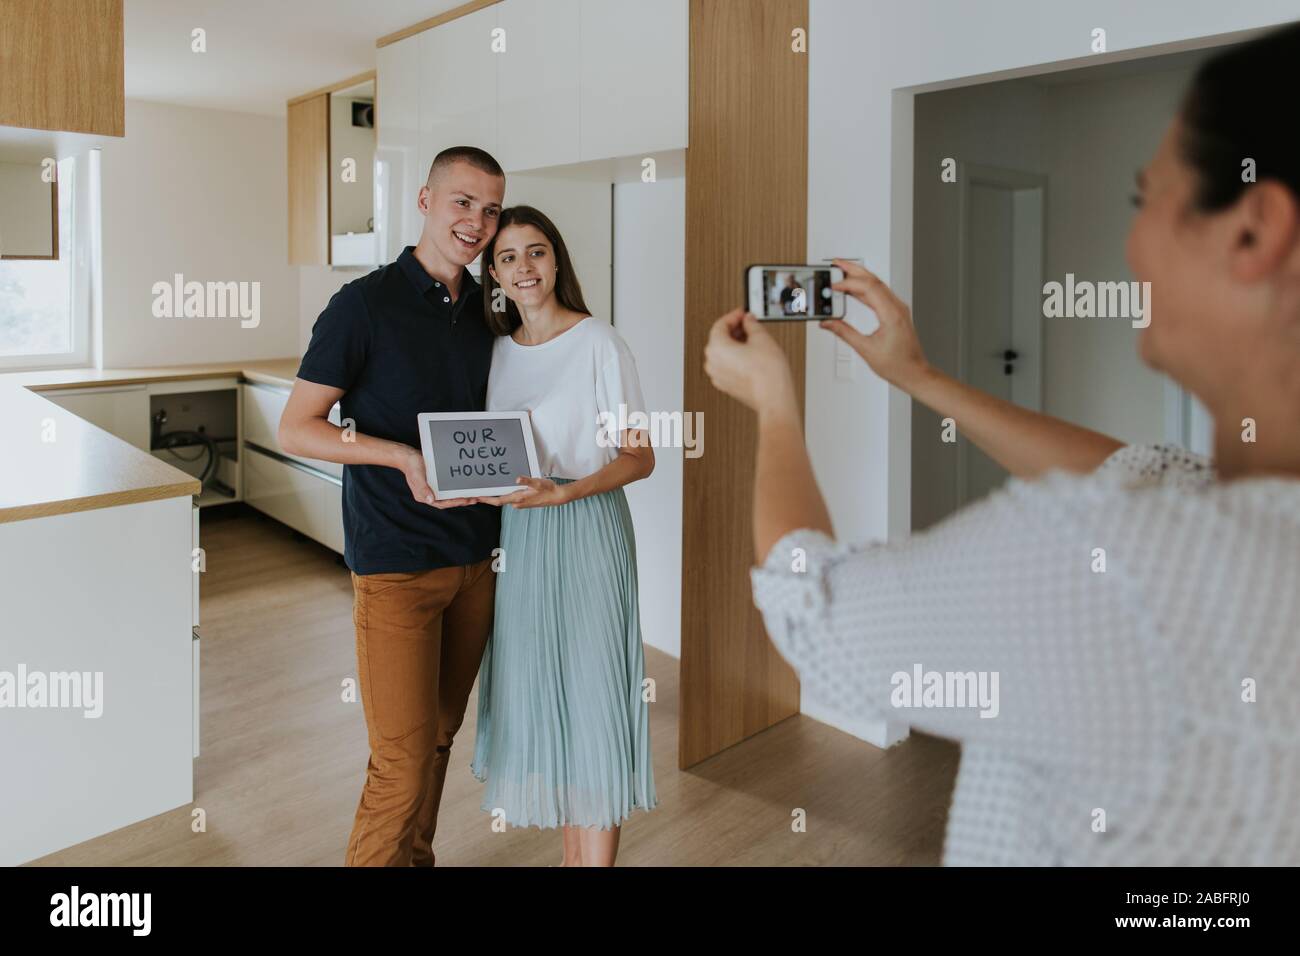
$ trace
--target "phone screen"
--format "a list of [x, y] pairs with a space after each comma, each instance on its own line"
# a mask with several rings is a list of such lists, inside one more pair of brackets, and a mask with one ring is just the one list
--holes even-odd
[[[837, 278], [832, 278], [832, 267], [794, 266], [761, 269], [761, 303], [750, 302], [750, 309], [759, 319], [804, 319], [842, 316], [842, 311], [836, 312], [836, 301], [841, 295], [832, 290], [831, 285]], [[761, 311], [754, 310], [757, 305]]]

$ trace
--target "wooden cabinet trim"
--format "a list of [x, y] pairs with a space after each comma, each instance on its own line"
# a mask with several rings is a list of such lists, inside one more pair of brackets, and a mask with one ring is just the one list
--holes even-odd
[[477, 11], [501, 2], [501, 0], [472, 0], [442, 14], [424, 20], [398, 31], [380, 37], [376, 42], [376, 47], [381, 48]]

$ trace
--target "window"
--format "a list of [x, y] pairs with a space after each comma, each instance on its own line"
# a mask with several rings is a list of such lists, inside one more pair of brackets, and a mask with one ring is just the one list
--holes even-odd
[[[90, 287], [87, 263], [91, 261], [89, 240], [95, 236], [82, 220], [92, 214], [89, 198], [97, 198], [92, 181], [97, 170], [98, 150], [80, 155], [88, 170], [78, 169], [78, 157], [66, 157], [57, 163], [58, 220], [57, 225], [58, 259], [0, 259], [0, 369], [32, 368], [83, 365], [89, 362], [90, 314], [88, 291]], [[86, 183], [78, 184], [78, 172], [83, 172]], [[78, 194], [79, 185], [88, 190], [85, 196]]]

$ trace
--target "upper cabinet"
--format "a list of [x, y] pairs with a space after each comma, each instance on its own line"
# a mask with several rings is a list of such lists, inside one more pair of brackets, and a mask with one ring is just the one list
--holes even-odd
[[[411, 206], [434, 155], [450, 145], [477, 145], [493, 153], [508, 171], [531, 170], [585, 161], [675, 150], [687, 146], [689, 0], [503, 0], [379, 47], [377, 60], [379, 97], [378, 120], [380, 157], [405, 158], [411, 148], [410, 114], [417, 114], [416, 168], [392, 188], [394, 204]], [[418, 237], [420, 224], [411, 221], [406, 244]], [[393, 207], [390, 215], [405, 226], [407, 215]], [[390, 260], [401, 247], [390, 239], [386, 249]]]
[[583, 161], [685, 148], [687, 144], [687, 112], [689, 77], [689, 0], [646, 3], [641, 0], [581, 0], [581, 97], [578, 112], [581, 118], [581, 157]]
[[124, 136], [124, 65], [123, 0], [3, 0], [0, 15], [0, 125], [116, 136]]
[[499, 5], [492, 5], [457, 18], [402, 42], [416, 41], [420, 49], [420, 121], [421, 141], [420, 164], [426, 172], [434, 156], [444, 148], [459, 145], [475, 145], [495, 154], [497, 150], [497, 85], [496, 56], [492, 50]]
[[[380, 233], [382, 216], [378, 207], [380, 195], [386, 195], [386, 171], [382, 169], [377, 152], [375, 121], [375, 75], [372, 71], [293, 99], [287, 103], [287, 121], [289, 261], [291, 265], [365, 266], [380, 263], [385, 245]], [[407, 116], [408, 125], [414, 121], [414, 113]]]
[[378, 139], [376, 176], [379, 184], [376, 203], [376, 226], [384, 261], [394, 261], [406, 245], [415, 245], [420, 235], [423, 221], [414, 202], [428, 168], [420, 168], [420, 48], [418, 35], [403, 42], [392, 43], [377, 50], [377, 73], [381, 80], [377, 85], [376, 115]]
[[581, 73], [581, 33], [579, 0], [505, 0], [497, 6], [504, 52], [494, 54], [497, 77], [497, 158], [507, 170], [525, 170], [579, 162], [581, 157], [579, 96]]

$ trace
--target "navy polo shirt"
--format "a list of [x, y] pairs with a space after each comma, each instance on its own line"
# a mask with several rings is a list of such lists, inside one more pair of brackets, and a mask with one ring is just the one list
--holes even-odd
[[[453, 303], [445, 285], [429, 276], [408, 246], [396, 261], [348, 283], [335, 293], [313, 327], [312, 337], [297, 374], [300, 379], [345, 390], [340, 402], [342, 417], [353, 421], [357, 432], [420, 448], [417, 417], [420, 412], [484, 411], [494, 335], [484, 321], [481, 288], [467, 269], [463, 270], [459, 297]], [[499, 541], [500, 508], [482, 504], [441, 510], [415, 500], [401, 471], [381, 465], [345, 465], [343, 471], [343, 516], [346, 564], [357, 574], [413, 572], [474, 563], [489, 557]]]

